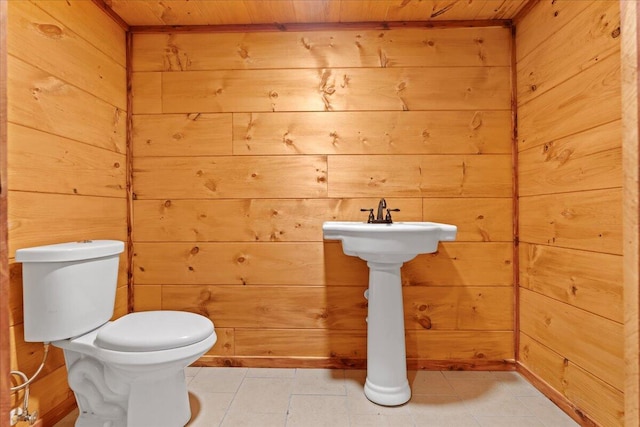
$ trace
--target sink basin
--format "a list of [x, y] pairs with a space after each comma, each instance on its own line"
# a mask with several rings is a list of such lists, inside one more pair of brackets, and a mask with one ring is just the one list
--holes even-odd
[[419, 254], [436, 252], [439, 241], [451, 241], [455, 240], [457, 229], [454, 225], [431, 222], [395, 222], [391, 224], [381, 224], [347, 221], [330, 221], [323, 224], [324, 238], [328, 240], [341, 240], [344, 253], [351, 256], [356, 256], [368, 261], [390, 263], [406, 262]]
[[374, 403], [387, 406], [394, 406], [403, 404], [411, 398], [411, 392], [407, 377], [403, 301], [400, 269], [403, 263], [422, 253], [432, 253], [437, 251], [439, 241], [454, 241], [458, 228], [453, 225], [429, 222], [395, 222], [390, 224], [351, 222], [325, 222], [323, 226], [324, 238], [328, 240], [341, 240], [344, 254], [358, 257], [366, 261], [369, 268], [369, 287], [364, 297], [368, 299], [367, 336], [367, 377], [364, 388], [365, 396]]

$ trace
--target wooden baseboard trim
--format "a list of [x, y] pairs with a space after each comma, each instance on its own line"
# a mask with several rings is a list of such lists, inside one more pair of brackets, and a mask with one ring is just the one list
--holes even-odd
[[528, 369], [519, 362], [516, 362], [516, 371], [528, 380], [531, 384], [548, 398], [575, 421], [584, 427], [600, 427], [600, 425], [592, 419], [579, 408], [575, 405], [564, 395]]
[[[320, 357], [235, 357], [213, 356], [204, 356], [192, 365], [194, 366], [227, 367], [249, 367], [272, 368], [318, 368], [341, 369], [366, 369], [366, 359], [355, 359]], [[462, 371], [466, 370], [485, 371], [489, 370], [504, 371], [512, 371], [516, 369], [514, 360], [437, 360], [407, 359], [407, 369], [412, 370], [455, 370]]]
[[43, 425], [48, 426], [53, 426], [74, 410], [77, 406], [74, 394], [70, 394], [66, 399], [49, 411], [45, 413], [42, 417]]

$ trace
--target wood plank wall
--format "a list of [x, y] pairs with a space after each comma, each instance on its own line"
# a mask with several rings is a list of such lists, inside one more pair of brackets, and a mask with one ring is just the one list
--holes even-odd
[[574, 414], [578, 419], [583, 414], [602, 426], [623, 426], [624, 399], [622, 248], [622, 178], [621, 143], [620, 34], [619, 4], [615, 1], [563, 2], [546, 0], [540, 2], [516, 24], [520, 217], [520, 323], [519, 360], [525, 368], [563, 395], [577, 408]]
[[135, 33], [133, 40], [133, 108], [134, 222], [133, 226], [135, 310], [164, 309], [188, 310], [209, 316], [216, 324], [219, 341], [200, 363], [257, 366], [362, 366], [366, 355], [366, 307], [367, 267], [363, 261], [343, 255], [339, 242], [323, 242], [321, 227], [324, 220], [367, 220], [360, 208], [375, 207], [382, 196], [392, 208], [400, 208], [395, 220], [430, 220], [456, 224], [459, 228], [458, 241], [441, 245], [437, 254], [420, 256], [403, 267], [408, 359], [412, 366], [505, 367], [505, 360], [514, 360], [511, 97], [511, 29], [502, 27], [462, 28], [239, 33]]
[[[10, 266], [10, 337], [11, 367], [32, 376], [42, 359], [42, 344], [23, 342], [22, 284], [20, 264], [14, 262], [15, 250], [25, 247], [84, 239], [112, 239], [127, 240], [125, 127], [126, 107], [125, 32], [91, 2], [27, 1], [8, 2], [8, 185], [8, 251]], [[30, 408], [38, 410], [47, 426], [66, 414], [75, 403], [73, 395], [68, 389], [62, 351], [52, 348], [44, 372], [31, 387]], [[117, 300], [116, 317], [127, 312], [127, 257], [123, 255]], [[12, 407], [16, 406], [16, 396], [12, 396]]]

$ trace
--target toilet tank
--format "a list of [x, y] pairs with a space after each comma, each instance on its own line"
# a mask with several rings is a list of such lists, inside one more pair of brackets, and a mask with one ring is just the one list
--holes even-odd
[[109, 240], [90, 240], [20, 249], [16, 251], [16, 261], [23, 263], [24, 339], [28, 342], [47, 342], [70, 338], [85, 334], [108, 321], [113, 314], [117, 284], [119, 255], [124, 249], [124, 242]]

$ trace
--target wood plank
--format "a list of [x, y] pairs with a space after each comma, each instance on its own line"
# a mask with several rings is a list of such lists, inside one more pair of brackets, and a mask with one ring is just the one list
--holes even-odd
[[12, 36], [8, 38], [8, 50], [10, 54], [50, 74], [56, 78], [86, 91], [122, 110], [126, 110], [126, 81], [125, 68], [97, 49], [89, 42], [85, 40], [31, 2], [29, 1], [9, 2], [9, 12], [12, 18], [9, 22], [9, 30]]
[[154, 33], [134, 34], [133, 55], [133, 71], [188, 71], [211, 70], [267, 69], [320, 68], [472, 66], [510, 66], [509, 50], [510, 34], [509, 29], [496, 27], [475, 27], [470, 28], [395, 28], [384, 30], [364, 29], [360, 31], [324, 31], [300, 32], [294, 31], [278, 32], [216, 33], [211, 32], [158, 34]]
[[133, 100], [132, 107], [133, 114], [153, 114], [162, 112], [162, 77], [161, 73], [153, 72], [135, 72], [131, 74], [131, 91]]
[[470, 198], [423, 198], [423, 217], [425, 221], [454, 224], [458, 227], [456, 242], [474, 241], [495, 242], [511, 242], [513, 238], [513, 213], [512, 198]]
[[[422, 289], [433, 286], [453, 287], [458, 286], [466, 287], [473, 286], [500, 286], [511, 287], [513, 283], [513, 247], [511, 243], [477, 242], [448, 242], [440, 245], [437, 253], [421, 255], [404, 265], [401, 270], [401, 279], [404, 287], [416, 286]], [[364, 260], [344, 255], [340, 242], [324, 241], [324, 262], [325, 278], [327, 286], [359, 286], [368, 284], [369, 271]]]
[[127, 240], [126, 216], [126, 200], [122, 198], [79, 196], [11, 191], [8, 196], [10, 201], [8, 214], [9, 230], [9, 256], [13, 257], [16, 249], [26, 247], [88, 239], [110, 239]]
[[[516, 56], [519, 61], [555, 34], [561, 29], [569, 24], [593, 2], [539, 1], [529, 12], [520, 19], [516, 21]], [[544, 31], [540, 30], [544, 27]]]
[[123, 67], [126, 65], [125, 42], [125, 32], [118, 23], [108, 17], [92, 2], [61, 2], [57, 0], [38, 0], [36, 5], [61, 22], [79, 36], [93, 45]]
[[520, 197], [520, 206], [522, 214], [520, 218], [520, 241], [527, 242], [622, 255], [622, 189], [609, 189], [550, 195]]
[[518, 168], [519, 176], [519, 194], [523, 196], [620, 187], [622, 182], [622, 158], [620, 138], [621, 128], [621, 121], [615, 121], [565, 138], [548, 142], [540, 146], [521, 151], [518, 156], [519, 162]]
[[403, 290], [405, 321], [405, 330], [433, 331], [444, 330], [473, 330], [482, 331], [511, 330], [513, 326], [513, 289], [508, 287], [430, 287], [405, 286]]
[[362, 359], [366, 357], [366, 330], [350, 331], [332, 331], [329, 335], [326, 330], [290, 329], [275, 330], [269, 329], [235, 329], [235, 356], [248, 356], [289, 357], [294, 354], [299, 357], [329, 357]]
[[511, 152], [511, 113], [507, 111], [405, 111], [401, 112], [261, 113], [233, 113], [233, 153], [237, 155], [307, 154], [491, 154]]
[[536, 341], [523, 332], [520, 336], [520, 348], [521, 362], [524, 366], [578, 406], [579, 412], [572, 415], [579, 422], [587, 421], [582, 413], [604, 426], [624, 426], [624, 418], [623, 393], [559, 354]]
[[133, 115], [132, 140], [132, 148], [134, 156], [138, 157], [153, 156], [198, 156], [227, 155], [232, 154], [232, 121], [231, 114], [206, 114], [193, 113], [193, 114]]
[[638, 53], [640, 46], [640, 10], [636, 2], [621, 2], [622, 25], [621, 56], [623, 133], [622, 131], [624, 189], [623, 206], [623, 250], [624, 254], [623, 271], [625, 326], [625, 375], [626, 379], [624, 393], [625, 425], [640, 425], [640, 297], [639, 290], [640, 252], [639, 183], [639, 152], [640, 114], [638, 98], [638, 68], [640, 57]]
[[520, 319], [521, 331], [539, 342], [543, 342], [548, 347], [573, 363], [581, 367], [593, 375], [601, 379], [618, 390], [622, 390], [624, 382], [623, 343], [623, 328], [621, 324], [522, 288], [520, 292], [521, 303]]
[[480, 243], [447, 242], [440, 244], [437, 253], [420, 255], [413, 260], [405, 263], [402, 269], [402, 282], [404, 286], [513, 286], [513, 247], [511, 243], [484, 242]]
[[[378, 199], [225, 199], [222, 200], [134, 200], [134, 238], [136, 242], [151, 241], [290, 241], [315, 241], [319, 242], [323, 240], [322, 225], [325, 220], [366, 221], [366, 213], [359, 212], [361, 208], [376, 207]], [[422, 199], [387, 199], [388, 206], [401, 209], [394, 216], [396, 220], [409, 221], [422, 221]]]
[[[8, 56], [8, 66], [11, 71], [8, 76], [8, 91], [10, 98], [8, 117], [9, 122], [22, 125], [121, 153], [125, 153], [125, 141], [126, 127], [125, 112], [54, 76], [12, 56]], [[82, 120], [70, 120], [70, 117], [82, 117]]]
[[621, 285], [622, 277], [622, 256], [614, 255], [522, 243], [520, 247], [520, 286], [620, 323], [623, 323], [623, 290]]
[[282, 156], [276, 157], [244, 156], [242, 157], [209, 157], [187, 158], [182, 157], [136, 158], [133, 165], [134, 192], [137, 199], [224, 198], [306, 198], [323, 197], [327, 195], [327, 173], [326, 158], [322, 156]]
[[[9, 124], [8, 131], [10, 140], [8, 153], [10, 189], [14, 190], [119, 197], [124, 196], [126, 182], [125, 178], [126, 160], [124, 155], [18, 125]], [[47, 179], [43, 180], [44, 175]]]
[[134, 287], [134, 304], [133, 311], [135, 312], [161, 310], [162, 308], [162, 285], [142, 285], [136, 284]]
[[[225, 328], [250, 328], [281, 329], [294, 328], [338, 330], [366, 330], [367, 302], [363, 295], [366, 285], [356, 287], [280, 286], [174, 286], [162, 285], [162, 309], [194, 312], [207, 316], [219, 326]], [[512, 290], [508, 288], [414, 288], [405, 288], [404, 300], [406, 329], [431, 330], [491, 330], [510, 329], [513, 324], [513, 310], [502, 306], [511, 301]]]
[[536, 146], [607, 123], [618, 120], [621, 116], [620, 67], [620, 54], [613, 54], [601, 60], [595, 65], [539, 96], [524, 104], [518, 103], [518, 145], [520, 150]]
[[231, 328], [221, 328], [216, 325], [215, 330], [217, 336], [217, 340], [213, 347], [206, 353], [204, 357], [211, 356], [233, 356], [235, 353], [235, 330]]
[[363, 295], [365, 287], [279, 286], [174, 286], [164, 285], [162, 289], [163, 309], [187, 311], [203, 314], [213, 320], [216, 325], [225, 328], [303, 329], [348, 330], [366, 330], [367, 302]]
[[329, 197], [363, 197], [383, 194], [392, 197], [511, 197], [512, 177], [511, 155], [438, 155], [352, 156], [328, 156], [329, 186]]
[[[10, 315], [13, 301], [11, 302], [8, 261], [8, 239], [7, 206], [8, 202], [7, 159], [8, 146], [7, 148], [7, 127], [8, 97], [3, 94], [0, 98], [0, 390], [8, 390], [11, 386], [10, 373], [11, 369], [9, 339]], [[7, 2], [0, 2], [0, 9], [0, 66], [0, 87], [6, 88], [8, 71], [7, 62], [7, 41], [8, 33]], [[11, 408], [10, 393], [5, 392], [0, 394], [0, 419], [7, 421]]]
[[[319, 357], [362, 358], [366, 357], [366, 331], [332, 331], [331, 336], [322, 330], [282, 330], [236, 329], [235, 334], [237, 356], [256, 356], [285, 357], [294, 354], [298, 356]], [[408, 331], [407, 336], [407, 357], [415, 359], [452, 360], [498, 360], [513, 359], [513, 332], [443, 331]]]
[[340, 0], [340, 22], [363, 22], [386, 21], [387, 11], [390, 5], [388, 1], [373, 1], [351, 0]]
[[513, 332], [509, 331], [416, 331], [406, 332], [407, 358], [445, 360], [449, 361], [458, 359], [469, 360], [514, 360]]
[[224, 284], [295, 285], [324, 285], [324, 274], [322, 248], [322, 243], [293, 243], [281, 242], [275, 243], [262, 242], [252, 243], [134, 243], [134, 284]]
[[318, 69], [301, 69], [209, 71], [162, 72], [162, 113], [215, 112], [323, 111], [393, 110], [397, 111], [416, 110], [470, 110], [499, 109], [506, 110], [510, 108], [509, 67], [465, 67], [460, 68], [438, 67], [434, 68]]
[[486, 0], [481, 2], [482, 8], [474, 19], [478, 20], [481, 19], [510, 19], [515, 17], [526, 4], [529, 0], [510, 1], [506, 2], [501, 0]]
[[206, 17], [207, 22], [209, 25], [240, 24], [251, 24], [251, 19], [243, 1], [227, 2], [223, 3], [212, 1], [208, 1], [206, 2], [201, 2], [197, 5]]
[[612, 1], [590, 2], [590, 6], [556, 33], [533, 50], [530, 54], [518, 61], [517, 86], [517, 98], [519, 104], [523, 104], [594, 65], [604, 58], [620, 51], [620, 24], [619, 3]]

